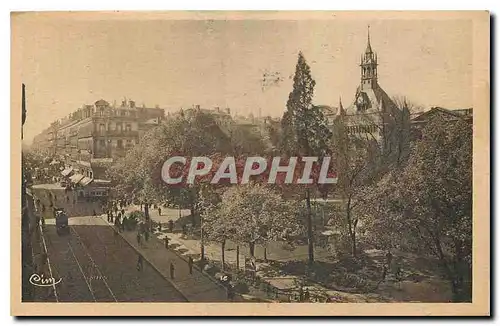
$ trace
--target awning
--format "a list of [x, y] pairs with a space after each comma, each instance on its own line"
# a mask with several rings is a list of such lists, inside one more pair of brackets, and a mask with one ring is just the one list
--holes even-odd
[[70, 177], [71, 182], [75, 183], [75, 184], [79, 182], [83, 177], [84, 179], [84, 176], [80, 174], [76, 174]]
[[64, 176], [68, 176], [73, 170], [73, 168], [71, 167], [69, 167], [65, 169], [60, 173]]
[[88, 185], [91, 181], [92, 182], [93, 179], [92, 179], [88, 177], [83, 177], [80, 181], [79, 183], [83, 186], [84, 186]]

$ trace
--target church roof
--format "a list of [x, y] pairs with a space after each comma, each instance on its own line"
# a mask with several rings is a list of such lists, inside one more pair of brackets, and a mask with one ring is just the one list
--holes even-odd
[[452, 110], [439, 107], [434, 107], [429, 110], [424, 112], [417, 115], [412, 118], [412, 123], [426, 122], [438, 115], [442, 117], [447, 120], [466, 119], [470, 118], [471, 116], [462, 112], [465, 110]]
[[366, 113], [381, 111], [396, 106], [393, 101], [389, 96], [380, 86], [376, 85], [375, 87], [361, 90], [361, 86], [357, 88], [355, 98], [352, 104], [347, 108], [346, 113], [349, 114], [355, 114], [359, 113], [357, 110], [356, 101], [361, 95], [368, 104]]

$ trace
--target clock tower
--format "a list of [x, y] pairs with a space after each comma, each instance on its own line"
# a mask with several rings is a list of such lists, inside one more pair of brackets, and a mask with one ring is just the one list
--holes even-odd
[[377, 54], [373, 52], [370, 42], [370, 37], [369, 26], [368, 28], [368, 37], [367, 46], [365, 52], [361, 57], [361, 61], [360, 65], [361, 69], [361, 86], [362, 90], [375, 88], [377, 85], [377, 68], [378, 64], [377, 59]]

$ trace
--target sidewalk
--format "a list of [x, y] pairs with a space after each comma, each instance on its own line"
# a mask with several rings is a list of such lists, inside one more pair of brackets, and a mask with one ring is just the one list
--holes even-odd
[[[177, 217], [171, 219], [175, 221], [178, 217], [178, 210], [162, 208], [162, 215], [159, 217], [157, 209], [150, 209], [149, 215], [153, 221], [162, 223], [162, 232], [155, 231], [154, 233], [157, 238], [163, 240], [166, 235], [169, 239], [169, 246], [179, 254], [186, 257], [187, 260], [190, 255], [195, 261], [200, 259], [200, 240], [196, 239], [187, 239], [180, 233], [173, 233], [167, 232], [166, 224], [170, 217]], [[299, 279], [295, 276], [286, 274], [281, 271], [276, 271], [279, 276], [268, 276], [270, 265], [262, 262], [256, 262], [257, 271], [257, 275], [261, 277], [271, 284], [283, 290], [294, 288], [293, 283], [293, 279]], [[214, 263], [221, 262], [221, 249], [220, 245], [213, 243], [206, 243], [204, 247], [205, 251], [205, 257]], [[237, 255], [235, 249], [228, 249], [226, 244], [225, 259], [225, 263], [236, 266]], [[245, 257], [249, 258], [249, 249], [245, 246], [240, 246], [239, 265], [242, 270], [245, 265]], [[318, 284], [309, 287], [310, 290], [328, 293], [335, 297], [339, 297], [339, 292], [329, 290]], [[126, 212], [129, 213], [133, 211], [140, 210], [140, 206], [133, 205], [126, 208]], [[273, 258], [271, 253], [267, 253], [269, 258]], [[288, 280], [284, 283], [291, 283], [289, 284], [283, 284], [284, 279]]]
[[[171, 250], [164, 247], [163, 241], [152, 235], [147, 243], [143, 237], [141, 245], [138, 245], [136, 237], [137, 233], [134, 231], [123, 231], [120, 235], [149, 263], [163, 276], [172, 283], [175, 288], [184, 295], [189, 302], [228, 302], [225, 288], [217, 283], [201, 272], [194, 266], [191, 274], [189, 274], [189, 267], [187, 262], [187, 258], [182, 257]], [[170, 264], [172, 261], [175, 267], [174, 279], [170, 279]], [[107, 222], [106, 214], [100, 217], [112, 227], [112, 223]]]

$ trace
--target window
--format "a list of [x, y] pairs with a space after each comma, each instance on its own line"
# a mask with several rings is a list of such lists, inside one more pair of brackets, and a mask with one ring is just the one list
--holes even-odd
[[132, 147], [133, 146], [132, 142], [133, 141], [129, 139], [127, 140], [126, 141], [126, 147]]
[[101, 147], [105, 147], [105, 140], [99, 140], [99, 146]]
[[116, 126], [116, 131], [123, 131], [123, 127], [122, 123], [117, 123]]
[[104, 108], [102, 107], [100, 107], [100, 116], [104, 116]]
[[125, 111], [123, 110], [121, 110], [120, 114], [121, 116], [125, 116]]
[[99, 131], [101, 132], [103, 132], [107, 129], [106, 128], [105, 124], [100, 124], [99, 127]]
[[127, 131], [131, 131], [131, 125], [130, 124], [126, 124], [125, 130]]
[[117, 140], [117, 147], [119, 148], [123, 148], [123, 141], [121, 140]]

